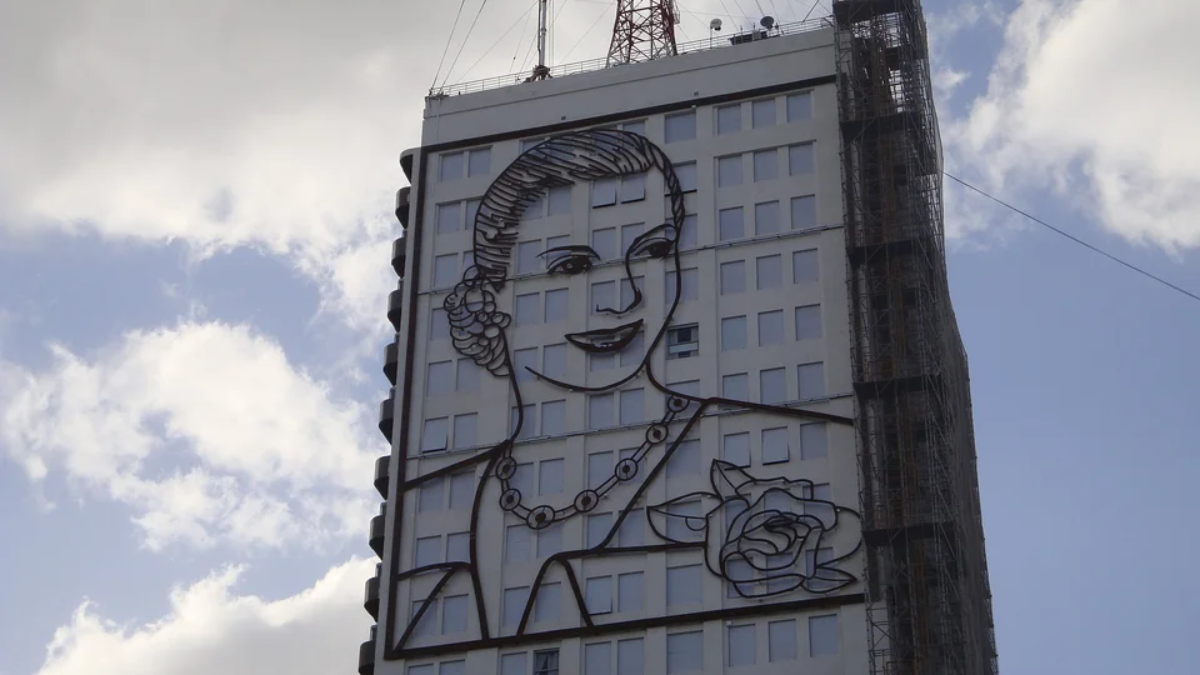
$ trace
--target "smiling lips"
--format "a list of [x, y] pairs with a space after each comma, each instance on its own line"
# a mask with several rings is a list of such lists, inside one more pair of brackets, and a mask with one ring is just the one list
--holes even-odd
[[612, 353], [621, 351], [632, 341], [643, 325], [643, 319], [610, 329], [597, 330], [568, 334], [564, 336], [570, 343], [580, 348], [593, 353]]

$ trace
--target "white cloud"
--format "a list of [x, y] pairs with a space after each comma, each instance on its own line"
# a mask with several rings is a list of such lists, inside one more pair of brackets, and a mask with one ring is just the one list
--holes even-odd
[[332, 569], [309, 589], [290, 597], [274, 601], [234, 593], [240, 570], [229, 568], [185, 588], [178, 588], [171, 593], [169, 614], [156, 621], [137, 626], [123, 625], [100, 615], [97, 608], [86, 602], [77, 609], [69, 624], [58, 629], [47, 649], [47, 659], [36, 675], [90, 675], [101, 672], [129, 675], [252, 675], [275, 672], [297, 675], [323, 675], [356, 672], [358, 645], [366, 639], [371, 620], [361, 606], [362, 585], [374, 572], [374, 561], [356, 559]]
[[1192, 54], [1188, 27], [1200, 21], [1200, 3], [1156, 0], [1131, 6], [1114, 0], [1024, 0], [1007, 21], [1004, 47], [990, 75], [986, 94], [974, 101], [967, 118], [944, 125], [950, 171], [958, 169], [1003, 195], [1046, 188], [1107, 228], [1135, 242], [1155, 244], [1169, 250], [1200, 245], [1200, 136], [1194, 132], [1194, 121], [1200, 118], [1200, 89], [1190, 83], [1200, 81], [1200, 66]]
[[42, 373], [0, 362], [0, 445], [36, 482], [58, 469], [79, 489], [130, 505], [148, 546], [158, 549], [175, 541], [205, 547], [220, 541], [241, 545], [279, 546], [294, 542], [315, 546], [328, 537], [359, 533], [370, 511], [370, 481], [373, 457], [386, 450], [384, 441], [367, 430], [368, 409], [332, 395], [328, 386], [291, 365], [279, 345], [247, 328], [216, 323], [184, 323], [174, 328], [126, 333], [119, 344], [87, 360], [60, 346], [52, 346], [53, 364]]

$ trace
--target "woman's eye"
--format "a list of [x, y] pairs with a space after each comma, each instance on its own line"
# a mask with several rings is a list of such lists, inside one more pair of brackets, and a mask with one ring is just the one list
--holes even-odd
[[664, 258], [671, 254], [674, 246], [674, 241], [665, 239], [655, 239], [642, 242], [633, 253], [633, 257], [649, 257], [659, 259]]
[[554, 260], [547, 268], [549, 273], [554, 274], [558, 274], [575, 275], [592, 269], [592, 261], [589, 256], [581, 254], [572, 254], [560, 257]]

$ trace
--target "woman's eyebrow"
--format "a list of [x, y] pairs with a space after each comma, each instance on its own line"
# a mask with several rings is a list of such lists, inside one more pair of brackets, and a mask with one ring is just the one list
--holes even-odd
[[552, 253], [565, 252], [570, 252], [585, 253], [600, 260], [599, 254], [589, 246], [585, 245], [568, 245], [564, 246], [554, 247], [546, 250], [538, 254], [538, 257], [542, 257]]
[[632, 250], [636, 248], [637, 245], [650, 238], [657, 238], [660, 234], [661, 231], [667, 230], [675, 234], [676, 231], [675, 226], [668, 224], [664, 224], [655, 227], [639, 236], [631, 243], [628, 250]]

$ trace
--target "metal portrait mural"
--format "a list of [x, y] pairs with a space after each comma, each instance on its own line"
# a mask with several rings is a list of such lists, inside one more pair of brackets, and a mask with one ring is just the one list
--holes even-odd
[[[849, 426], [852, 419], [828, 413], [673, 391], [659, 380], [651, 359], [663, 343], [681, 295], [679, 242], [685, 215], [683, 192], [671, 162], [662, 150], [641, 135], [619, 130], [590, 130], [556, 136], [524, 152], [498, 176], [483, 196], [473, 226], [474, 263], [443, 302], [454, 349], [494, 376], [508, 381], [518, 413], [508, 438], [465, 459], [401, 484], [400, 495], [435, 479], [474, 467], [476, 482], [470, 520], [470, 558], [406, 569], [393, 559], [393, 584], [425, 575], [437, 576], [432, 590], [410, 618], [392, 610], [388, 632], [395, 658], [419, 653], [408, 645], [416, 627], [453, 577], [469, 576], [479, 633], [454, 645], [479, 648], [537, 634], [529, 629], [539, 590], [551, 572], [560, 569], [580, 614], [577, 629], [552, 631], [555, 639], [600, 629], [586, 605], [575, 565], [586, 559], [654, 552], [695, 550], [703, 553], [706, 568], [746, 598], [832, 594], [858, 581], [843, 565], [862, 544], [828, 560], [817, 556], [823, 539], [844, 528], [858, 532], [858, 513], [813, 496], [813, 483], [801, 477], [760, 478], [730, 463], [715, 460], [708, 469], [711, 489], [680, 496], [661, 504], [645, 505], [645, 515], [654, 540], [638, 546], [618, 546], [617, 532], [703, 415], [714, 406], [730, 406], [775, 415]], [[519, 228], [535, 226], [521, 219], [526, 208], [542, 199], [552, 188], [657, 171], [664, 179], [671, 216], [629, 242], [622, 253], [622, 283], [632, 291], [610, 306], [593, 309], [612, 318], [611, 327], [564, 335], [567, 344], [593, 355], [622, 355], [640, 337], [645, 350], [630, 373], [596, 384], [596, 371], [587, 385], [527, 368], [529, 375], [561, 390], [591, 394], [613, 391], [640, 377], [666, 396], [665, 413], [647, 425], [640, 445], [615, 464], [612, 473], [576, 494], [551, 501], [522, 493], [515, 483], [524, 419], [521, 387], [507, 339], [514, 320], [500, 298], [510, 275]], [[484, 515], [508, 513], [536, 532], [603, 507], [615, 510], [612, 526], [601, 542], [585, 548], [561, 551], [547, 557], [529, 583], [530, 591], [519, 625], [495, 635], [484, 597], [498, 597], [496, 589], [484, 590], [483, 555], [476, 537]], [[643, 317], [644, 295], [633, 269], [641, 260], [674, 272], [674, 292], [659, 325], [647, 325]], [[542, 253], [550, 275], [587, 275], [602, 256], [588, 245], [552, 247]], [[700, 514], [677, 514], [676, 505], [700, 502]], [[604, 630], [630, 629], [640, 622], [604, 622]], [[499, 564], [495, 551], [488, 551], [487, 568]], [[670, 617], [679, 622], [693, 620], [686, 614]]]

